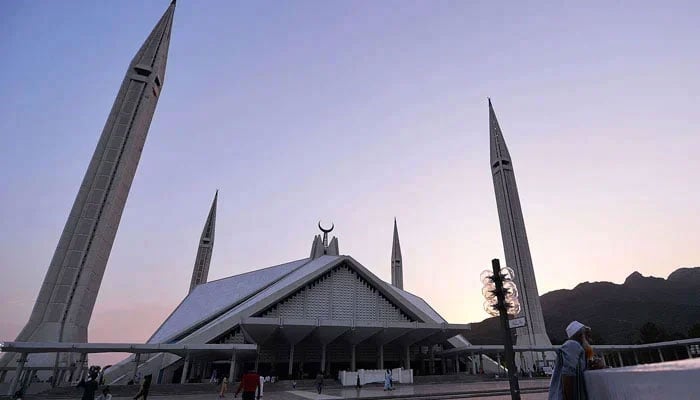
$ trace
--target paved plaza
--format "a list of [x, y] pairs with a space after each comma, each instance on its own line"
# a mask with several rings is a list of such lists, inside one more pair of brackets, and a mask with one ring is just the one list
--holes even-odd
[[[299, 400], [306, 399], [321, 400], [344, 399], [380, 399], [403, 398], [417, 399], [434, 397], [454, 399], [511, 399], [507, 392], [509, 386], [507, 381], [497, 381], [493, 382], [459, 383], [430, 384], [398, 386], [394, 391], [384, 391], [381, 386], [375, 385], [361, 388], [359, 391], [353, 387], [341, 388], [335, 387], [324, 390], [322, 394], [317, 394], [315, 390], [308, 388], [293, 390], [282, 390], [272, 387], [264, 392], [263, 400]], [[524, 400], [539, 400], [546, 399], [548, 382], [544, 380], [520, 381], [521, 390], [533, 390], [539, 393], [525, 393], [520, 397]], [[218, 399], [218, 393], [215, 386], [211, 386], [213, 391], [209, 394], [185, 394], [176, 396], [178, 400], [210, 400]], [[168, 398], [173, 398], [173, 394], [150, 396], [148, 398], [162, 400]], [[232, 399], [235, 386], [226, 394], [226, 398]], [[132, 398], [128, 396], [118, 397], [114, 396], [114, 400], [125, 400]], [[76, 399], [82, 391], [76, 389]], [[33, 399], [40, 399], [42, 396], [34, 395]], [[241, 398], [240, 393], [237, 399]]]
[[[319, 400], [342, 399], [367, 398], [372, 397], [362, 395], [358, 397], [353, 393], [347, 397], [343, 397], [335, 395], [318, 394], [306, 391], [298, 391], [294, 392], [277, 392], [264, 396], [262, 400], [280, 400], [315, 399]], [[500, 400], [510, 400], [512, 396], [508, 395], [482, 396], [483, 395], [465, 395], [461, 397], [458, 395], [448, 397], [455, 400], [464, 399], [479, 400], [477, 399]], [[177, 400], [210, 400], [219, 399], [218, 394], [213, 394], [209, 395], [194, 395], [178, 396]], [[547, 392], [541, 393], [530, 393], [521, 395], [522, 400], [547, 400]], [[171, 396], [149, 396], [149, 399], [160, 399], [172, 398]], [[114, 397], [113, 400], [124, 400], [131, 399], [131, 397]], [[430, 398], [428, 397], [410, 397], [413, 399]], [[228, 394], [227, 398], [231, 399], [232, 395]], [[387, 399], [392, 397], [383, 397]], [[237, 399], [241, 398], [240, 394]]]

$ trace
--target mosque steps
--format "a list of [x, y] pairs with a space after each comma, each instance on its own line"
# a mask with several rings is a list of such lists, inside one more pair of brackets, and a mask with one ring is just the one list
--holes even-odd
[[[149, 395], [156, 396], [217, 393], [219, 386], [209, 383], [190, 383], [188, 384], [156, 384], [152, 385], [149, 391]], [[26, 395], [24, 399], [72, 399], [79, 398], [83, 390], [70, 385], [70, 387], [57, 387], [41, 393], [31, 395]], [[109, 387], [111, 392], [114, 397], [132, 397], [139, 391], [140, 385], [110, 385]], [[292, 385], [291, 381], [283, 380], [273, 383], [266, 383], [263, 390], [272, 392], [292, 390]], [[298, 380], [296, 388], [300, 390], [310, 390], [315, 388], [315, 380]], [[334, 380], [328, 379], [324, 379], [324, 388], [341, 388], [340, 384]], [[232, 393], [237, 387], [237, 382], [229, 385], [228, 393]]]

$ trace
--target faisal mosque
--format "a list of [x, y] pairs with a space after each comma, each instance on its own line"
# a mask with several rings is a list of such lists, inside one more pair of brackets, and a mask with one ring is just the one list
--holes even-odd
[[[390, 261], [391, 282], [382, 281], [369, 267], [343, 253], [337, 237], [329, 237], [334, 229], [318, 225], [321, 232], [312, 238], [310, 249], [300, 249], [300, 258], [211, 282], [207, 278], [215, 241], [217, 191], [202, 231], [188, 294], [145, 343], [129, 346], [130, 357], [105, 371], [108, 384], [125, 383], [137, 374], [152, 374], [156, 383], [176, 383], [213, 374], [235, 378], [245, 369], [256, 368], [262, 374], [285, 378], [314, 376], [319, 372], [336, 377], [340, 371], [397, 368], [417, 374], [434, 374], [475, 370], [477, 360], [467, 354], [449, 359], [435, 355], [441, 351], [471, 346], [462, 335], [469, 330], [469, 324], [450, 324], [422, 298], [403, 286], [403, 265], [397, 225], [395, 219]], [[69, 380], [69, 368], [86, 364], [86, 354], [100, 349], [118, 351], [116, 347], [103, 348], [89, 343], [87, 331], [114, 240], [157, 104], [166, 81], [166, 66], [176, 4], [172, 2], [129, 64], [46, 273], [28, 322], [13, 343], [45, 346], [46, 352], [5, 352], [0, 360], [0, 382], [11, 376], [15, 383], [43, 374], [57, 382]], [[551, 346], [545, 328], [511, 159], [490, 100], [489, 104], [491, 170], [507, 266], [513, 268], [526, 325], [517, 329], [517, 345]], [[498, 371], [497, 362], [481, 356], [479, 369]]]

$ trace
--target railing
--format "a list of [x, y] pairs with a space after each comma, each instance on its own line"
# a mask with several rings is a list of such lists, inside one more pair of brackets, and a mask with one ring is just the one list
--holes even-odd
[[[634, 345], [593, 345], [594, 351], [604, 357], [607, 366], [616, 368], [626, 366], [688, 359], [700, 357], [700, 338], [689, 339]], [[436, 353], [436, 357], [445, 358], [464, 356], [495, 355], [503, 354], [505, 348], [501, 345], [471, 345], [446, 350]], [[560, 345], [550, 346], [514, 346], [515, 354], [528, 352], [543, 353], [554, 352], [559, 349]]]

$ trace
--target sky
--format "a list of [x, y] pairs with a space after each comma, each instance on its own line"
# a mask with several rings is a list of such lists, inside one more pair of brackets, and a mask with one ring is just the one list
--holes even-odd
[[[495, 257], [504, 260], [489, 161], [487, 97], [491, 98], [513, 160], [540, 295], [587, 281], [621, 282], [634, 271], [663, 278], [679, 267], [700, 265], [699, 159], [699, 2], [592, 1], [588, 2], [396, 1], [180, 1], [176, 9], [164, 87], [121, 221], [89, 329], [90, 342], [144, 342], [187, 294], [198, 241], [215, 191], [219, 189], [215, 247], [208, 278], [212, 280], [308, 256], [318, 221], [334, 223], [342, 254], [349, 255], [389, 282], [393, 219], [397, 218], [403, 256], [405, 288], [425, 299], [451, 323], [465, 323], [485, 320], [479, 275]], [[170, 2], [166, 1], [42, 1], [0, 1], [0, 276], [0, 340], [13, 340], [28, 318], [73, 201], [130, 60]]]

